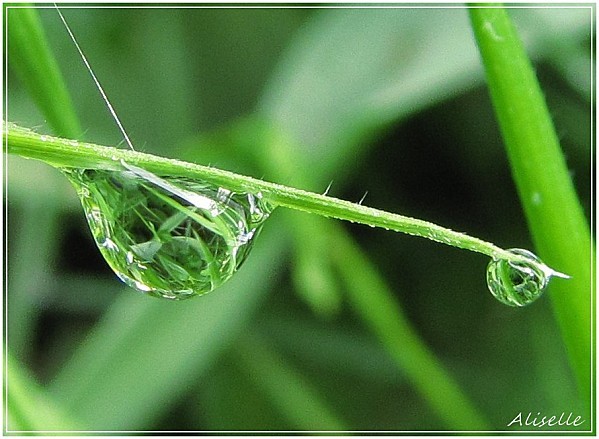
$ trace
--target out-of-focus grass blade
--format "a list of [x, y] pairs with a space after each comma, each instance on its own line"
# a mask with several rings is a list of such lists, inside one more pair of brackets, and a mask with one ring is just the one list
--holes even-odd
[[[261, 107], [266, 115], [276, 126], [281, 128], [300, 149], [293, 156], [297, 168], [317, 169], [322, 177], [316, 179], [314, 189], [327, 184], [333, 168], [338, 169], [333, 178], [337, 180], [349, 171], [339, 166], [351, 151], [359, 149], [358, 140], [401, 115], [407, 115], [472, 84], [472, 74], [476, 72], [476, 51], [455, 53], [451, 48], [467, 46], [466, 18], [460, 10], [384, 9], [333, 9], [320, 12], [299, 34], [276, 74], [262, 101]], [[381, 112], [383, 106], [393, 107]]]
[[339, 271], [345, 283], [349, 300], [353, 307], [384, 345], [396, 363], [449, 429], [460, 430], [485, 430], [489, 428], [484, 417], [461, 389], [417, 333], [405, 315], [399, 303], [393, 298], [393, 294], [367, 258], [350, 238], [332, 223], [327, 232], [336, 242], [333, 253]]
[[[172, 140], [181, 132], [193, 131], [193, 124], [197, 114], [203, 112], [202, 102], [193, 100], [190, 90], [194, 85], [195, 76], [190, 61], [189, 47], [186, 43], [186, 30], [184, 17], [186, 9], [164, 9], [159, 15], [150, 9], [141, 9], [137, 11], [144, 23], [138, 27], [140, 34], [136, 37], [145, 44], [140, 45], [138, 56], [151, 61], [153, 66], [137, 73], [136, 77], [131, 70], [128, 76], [135, 81], [142, 77], [147, 89], [152, 91], [149, 95], [150, 103], [141, 106], [138, 102], [127, 103], [137, 115], [137, 119], [150, 126], [154, 125], [151, 139], [144, 136], [140, 141], [158, 147], [168, 155], [172, 149]], [[159, 111], [161, 124], [154, 124]], [[117, 94], [124, 97], [125, 90], [120, 89], [124, 92]], [[120, 86], [124, 88], [127, 84], [123, 82]]]
[[[26, 186], [35, 182], [35, 194], [38, 195], [36, 206], [27, 205], [22, 207], [22, 219], [17, 226], [9, 221], [9, 227], [15, 226], [19, 228], [13, 236], [15, 246], [9, 269], [8, 289], [9, 295], [7, 314], [9, 337], [9, 348], [18, 358], [23, 358], [35, 320], [36, 311], [32, 306], [32, 297], [48, 278], [48, 271], [54, 256], [57, 231], [57, 210], [53, 202], [63, 199], [61, 191], [48, 191], [47, 197], [39, 196], [41, 188], [54, 186], [41, 184], [44, 171], [40, 173], [35, 172], [35, 180], [29, 177]], [[7, 60], [8, 64], [27, 88], [30, 94], [44, 114], [56, 134], [76, 138], [82, 133], [68, 92], [41, 25], [37, 12], [32, 5], [5, 6], [8, 55]], [[26, 175], [17, 170], [23, 163], [18, 160], [11, 160], [6, 171], [9, 177], [10, 186], [7, 192], [10, 204], [16, 208], [12, 213], [18, 212], [19, 187], [14, 191], [12, 175]], [[40, 276], [31, 276], [31, 267], [36, 267]], [[10, 117], [11, 100], [7, 100], [7, 117]], [[46, 180], [57, 180], [49, 171]]]
[[[262, 100], [261, 107], [268, 119], [285, 132], [298, 149], [290, 159], [297, 169], [307, 169], [320, 176], [306, 189], [317, 190], [326, 186], [332, 177], [337, 182], [343, 181], [343, 174], [350, 172], [357, 154], [368, 144], [363, 139], [391, 123], [473, 87], [480, 83], [482, 75], [475, 46], [471, 41], [466, 10], [458, 8], [385, 8], [380, 9], [330, 9], [320, 12], [298, 34], [275, 74]], [[557, 14], [545, 14], [544, 21], [551, 24], [568, 19], [570, 32], [578, 32], [578, 27], [587, 25], [585, 18], [575, 10], [565, 10]], [[541, 29], [530, 26], [532, 44], [542, 35]], [[535, 10], [521, 12], [533, 16], [527, 21], [534, 22]]]
[[148, 428], [186, 390], [188, 385], [206, 370], [220, 353], [242, 329], [270, 287], [271, 278], [278, 266], [274, 261], [281, 260], [274, 255], [280, 254], [284, 234], [276, 231], [279, 224], [272, 218], [260, 239], [251, 257], [237, 275], [221, 288], [205, 297], [181, 302], [171, 302], [146, 297], [130, 289], [123, 289], [122, 295], [113, 305], [87, 339], [77, 350], [52, 383], [51, 390], [76, 416], [96, 430], [124, 430]]
[[255, 334], [246, 334], [235, 347], [244, 370], [258, 386], [274, 401], [276, 406], [292, 426], [293, 430], [315, 431], [319, 430], [342, 431], [347, 429], [345, 423], [332, 411], [323, 398], [311, 384], [288, 364], [280, 355], [267, 345], [265, 341]]
[[[35, 206], [25, 206], [22, 210], [23, 219], [20, 223], [16, 235], [11, 235], [16, 239], [14, 251], [9, 268], [7, 320], [9, 341], [7, 349], [19, 358], [25, 358], [36, 319], [36, 310], [32, 305], [32, 297], [48, 277], [48, 271], [54, 256], [57, 231], [57, 210], [51, 201], [61, 197], [52, 196], [43, 200], [41, 196]], [[7, 61], [9, 66], [23, 83], [43, 113], [56, 134], [76, 138], [81, 135], [81, 129], [65, 84], [46, 38], [36, 10], [32, 7], [22, 5], [5, 6], [5, 20], [8, 52]], [[8, 397], [15, 401], [21, 401], [24, 386], [14, 386]], [[10, 117], [11, 101], [7, 100], [7, 117]], [[36, 267], [38, 276], [31, 276], [31, 267]], [[44, 186], [36, 178], [37, 190]], [[22, 407], [26, 410], [36, 411], [34, 407]], [[12, 205], [18, 207], [12, 198], [8, 198]], [[7, 196], [12, 197], [11, 191], [7, 190]], [[12, 173], [12, 169], [7, 169], [8, 176]]]
[[[527, 30], [542, 29], [551, 29], [551, 32], [540, 32], [535, 44], [538, 48], [526, 44], [528, 32], [523, 32], [521, 37], [527, 48], [527, 53], [534, 53], [540, 51], [547, 54], [547, 60], [562, 76], [579, 95], [583, 99], [590, 101], [591, 97], [591, 84], [590, 57], [589, 48], [584, 47], [591, 37], [589, 27], [592, 19], [590, 11], [592, 7], [589, 3], [588, 7], [571, 8], [562, 8], [558, 14], [550, 8], [537, 7], [533, 9], [534, 13], [522, 14], [522, 11], [512, 9], [512, 17], [516, 25], [521, 29]], [[520, 24], [517, 18], [521, 19]], [[559, 16], [559, 20], [554, 19]]]
[[[215, 362], [197, 388], [197, 405], [191, 413], [198, 421], [202, 422], [203, 428], [212, 431], [280, 431], [289, 429], [289, 424], [280, 411], [276, 409], [272, 401], [257, 385], [251, 378], [239, 360], [234, 344]], [[196, 401], [195, 397], [192, 401]]]
[[[56, 259], [56, 244], [59, 233], [59, 215], [58, 206], [67, 199], [62, 189], [71, 190], [70, 186], [56, 170], [43, 164], [8, 155], [6, 170], [7, 182], [6, 193], [9, 208], [6, 215], [8, 233], [7, 237], [10, 257], [7, 264], [8, 274], [5, 285], [8, 294], [6, 316], [8, 348], [15, 357], [24, 361], [31, 352], [33, 344], [31, 340], [35, 328], [38, 311], [34, 304], [51, 281], [53, 265]], [[37, 275], [31, 276], [34, 268]]]
[[329, 322], [325, 323], [315, 319], [302, 318], [292, 314], [285, 314], [283, 310], [275, 308], [272, 312], [260, 319], [259, 326], [261, 333], [269, 334], [269, 338], [283, 354], [300, 358], [305, 362], [321, 370], [334, 375], [342, 374], [362, 383], [379, 383], [386, 386], [400, 385], [406, 382], [405, 375], [398, 371], [396, 364], [381, 344], [371, 335], [355, 329], [340, 327]]
[[[11, 262], [8, 267], [9, 276], [7, 280], [8, 294], [8, 312], [6, 317], [8, 345], [10, 352], [19, 359], [26, 359], [32, 347], [31, 338], [36, 326], [37, 311], [33, 304], [51, 277], [50, 273], [58, 250], [55, 245], [59, 229], [59, 213], [56, 205], [44, 203], [36, 203], [19, 206], [14, 205], [12, 212], [18, 216], [18, 221], [8, 218], [11, 231]], [[34, 268], [36, 275], [31, 275]]]
[[319, 223], [306, 215], [307, 214], [299, 213], [289, 217], [289, 226], [293, 233], [296, 240], [294, 244], [296, 250], [293, 265], [293, 279], [296, 292], [310, 305], [314, 312], [324, 317], [329, 318], [339, 313], [341, 309], [342, 295], [338, 280], [330, 265], [330, 261], [326, 256], [332, 243], [329, 237], [322, 233], [319, 227]]
[[[35, 7], [21, 6], [6, 7], [6, 22], [8, 54], [7, 60], [10, 67], [25, 85], [57, 135], [69, 138], [79, 138], [81, 130], [70, 96], [46, 38]], [[10, 100], [8, 106], [8, 115], [10, 118]]]
[[591, 255], [592, 247], [589, 227], [573, 186], [545, 100], [528, 57], [506, 11], [502, 8], [474, 8], [470, 10], [472, 24], [486, 70], [488, 84], [519, 194], [535, 244], [542, 259], [551, 266], [571, 276], [569, 280], [558, 279], [551, 282], [550, 291], [552, 303], [581, 393], [587, 404], [591, 402], [591, 355], [591, 313]]
[[4, 422], [4, 433], [32, 433], [44, 431], [75, 431], [82, 428], [83, 424], [75, 420], [67, 411], [48, 395], [44, 391], [28, 374], [25, 368], [16, 361], [12, 355], [8, 354], [7, 369], [5, 373], [6, 378], [5, 382], [7, 399], [5, 400], [8, 417]]

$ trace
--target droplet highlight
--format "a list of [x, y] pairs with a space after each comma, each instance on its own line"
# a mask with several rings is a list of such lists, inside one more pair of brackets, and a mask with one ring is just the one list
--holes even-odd
[[158, 176], [143, 169], [122, 162], [124, 169], [119, 171], [82, 169], [63, 170], [76, 189], [84, 209], [91, 232], [102, 255], [119, 278], [128, 285], [150, 295], [175, 300], [180, 300], [208, 293], [229, 279], [246, 260], [263, 224], [274, 208], [259, 194], [237, 193], [203, 182], [180, 177]]
[[489, 264], [487, 268], [487, 281], [488, 287], [493, 296], [501, 302], [509, 306], [518, 307], [526, 306], [538, 299], [543, 293], [548, 283], [551, 276], [568, 277], [552, 270], [548, 267], [533, 253], [527, 250], [521, 249], [509, 249], [508, 251], [516, 255], [524, 256], [527, 260], [515, 262], [503, 259], [493, 259]]

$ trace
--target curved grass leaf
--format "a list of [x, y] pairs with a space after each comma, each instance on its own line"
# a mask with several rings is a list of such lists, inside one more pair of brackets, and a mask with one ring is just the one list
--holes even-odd
[[36, 10], [31, 6], [12, 6], [6, 7], [6, 22], [8, 54], [8, 63], [25, 85], [57, 135], [73, 138], [79, 138], [81, 130], [70, 96], [50, 47], [47, 41]]
[[75, 418], [49, 395], [44, 390], [27, 372], [26, 368], [17, 362], [12, 355], [8, 354], [6, 364], [5, 375], [6, 379], [4, 383], [6, 393], [5, 408], [9, 418], [4, 420], [3, 429], [4, 433], [23, 434], [41, 432], [72, 431], [80, 430], [84, 424]]

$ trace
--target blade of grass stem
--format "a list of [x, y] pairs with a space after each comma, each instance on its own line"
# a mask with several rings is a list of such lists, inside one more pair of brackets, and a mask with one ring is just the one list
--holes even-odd
[[[159, 175], [180, 176], [209, 182], [236, 192], [262, 193], [265, 199], [277, 206], [285, 207], [329, 217], [363, 224], [418, 236], [451, 246], [481, 253], [496, 259], [534, 264], [530, 259], [502, 249], [489, 242], [422, 220], [383, 211], [331, 197], [257, 179], [214, 168], [133, 151], [85, 143], [38, 134], [10, 123], [5, 123], [3, 134], [3, 146], [7, 152], [44, 161], [54, 166], [90, 169], [123, 170], [122, 160]], [[551, 269], [539, 263], [539, 268], [544, 271]]]
[[590, 229], [578, 199], [544, 98], [532, 66], [506, 11], [500, 7], [490, 7], [471, 7], [470, 14], [473, 29], [481, 54], [494, 107], [505, 143], [513, 175], [535, 245], [545, 262], [558, 266], [573, 277], [569, 282], [557, 282], [551, 286], [550, 295], [553, 307], [582, 397], [589, 403], [591, 395], [591, 261], [591, 246]]
[[[72, 138], [78, 138], [81, 134], [80, 124], [73, 106], [71, 98], [45, 35], [38, 13], [33, 6], [12, 6], [7, 8], [6, 14], [8, 55], [7, 60], [10, 66], [29, 91], [38, 106], [42, 111], [53, 130], [57, 135]], [[10, 101], [6, 105], [10, 110]]]

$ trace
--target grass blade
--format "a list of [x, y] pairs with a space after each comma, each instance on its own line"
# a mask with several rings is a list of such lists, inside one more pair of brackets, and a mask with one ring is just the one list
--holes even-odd
[[45, 35], [37, 12], [34, 7], [20, 7], [6, 7], [7, 40], [9, 65], [25, 85], [57, 135], [78, 139], [81, 134], [80, 124], [74, 109], [71, 98]]
[[[17, 256], [8, 267], [8, 284], [9, 289], [6, 322], [10, 341], [7, 346], [13, 356], [19, 359], [25, 359], [32, 353], [33, 345], [32, 340], [36, 329], [35, 325], [39, 310], [34, 304], [38, 294], [51, 279], [51, 272], [56, 256], [57, 250], [54, 245], [59, 229], [59, 216], [56, 208], [51, 203], [38, 202], [40, 203], [22, 205], [20, 215], [16, 214], [16, 219], [11, 219], [11, 230], [14, 234], [11, 250]], [[31, 266], [36, 266], [36, 276], [31, 276]]]
[[305, 378], [284, 361], [261, 337], [254, 335], [245, 335], [237, 345], [236, 352], [244, 369], [264, 392], [274, 401], [276, 406], [294, 427], [300, 430], [323, 430], [342, 431], [348, 429], [327, 405], [324, 400]]
[[532, 66], [506, 11], [500, 7], [473, 7], [470, 11], [471, 21], [485, 67], [489, 89], [505, 143], [513, 174], [528, 223], [538, 252], [547, 263], [553, 264], [573, 277], [568, 281], [557, 280], [552, 286], [550, 294], [554, 310], [582, 397], [589, 403], [591, 394], [591, 246], [590, 229], [572, 183], [547, 106]]
[[494, 259], [538, 265], [541, 270], [551, 270], [542, 263], [500, 248], [489, 242], [422, 220], [380, 210], [332, 197], [273, 183], [223, 170], [139, 152], [78, 142], [70, 140], [41, 135], [11, 123], [4, 123], [4, 146], [7, 152], [44, 161], [56, 167], [98, 169], [120, 171], [124, 169], [122, 162], [126, 162], [160, 175], [180, 176], [212, 183], [236, 192], [260, 193], [263, 197], [274, 205], [385, 229], [417, 236], [448, 245], [484, 254]]
[[340, 230], [333, 225], [327, 228], [327, 234], [336, 245], [332, 246], [336, 265], [346, 285], [349, 300], [355, 310], [381, 341], [396, 363], [426, 400], [434, 411], [450, 430], [487, 430], [489, 426], [483, 416], [437, 359], [434, 354], [422, 340], [389, 289], [372, 264], [355, 243]]
[[16, 433], [50, 431], [74, 431], [81, 428], [80, 424], [48, 395], [42, 389], [28, 374], [26, 369], [15, 360], [12, 355], [8, 355], [6, 360], [5, 381], [5, 391], [8, 417], [4, 423], [4, 433]]

